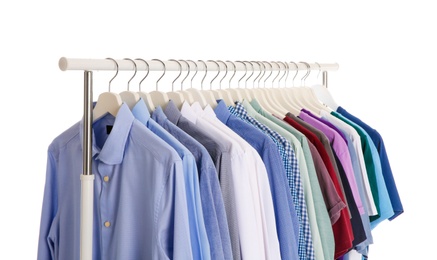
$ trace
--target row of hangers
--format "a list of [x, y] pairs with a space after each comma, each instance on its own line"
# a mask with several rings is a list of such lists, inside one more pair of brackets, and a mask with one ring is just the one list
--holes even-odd
[[[133, 75], [127, 83], [127, 90], [120, 93], [111, 92], [111, 84], [118, 74], [118, 62], [114, 59], [108, 58], [116, 64], [116, 72], [109, 82], [108, 92], [101, 93], [93, 110], [94, 121], [108, 113], [115, 116], [123, 102], [127, 104], [130, 109], [142, 98], [151, 113], [158, 106], [164, 108], [170, 99], [180, 108], [184, 102], [192, 103], [198, 102], [203, 108], [208, 105], [214, 108], [217, 104], [216, 100], [221, 99], [229, 106], [239, 101], [256, 99], [265, 111], [278, 116], [284, 115], [289, 112], [297, 116], [302, 107], [318, 115], [323, 110], [330, 112], [338, 107], [328, 90], [325, 86], [319, 84], [311, 87], [305, 86], [305, 81], [311, 73], [311, 66], [305, 62], [298, 62], [306, 65], [308, 71], [301, 79], [301, 87], [294, 86], [294, 82], [299, 72], [299, 66], [296, 62], [238, 61], [221, 61], [207, 60], [216, 64], [218, 73], [210, 80], [210, 89], [204, 89], [203, 84], [208, 72], [208, 67], [205, 61], [199, 60], [205, 67], [205, 74], [201, 81], [200, 88], [193, 87], [193, 80], [198, 72], [197, 63], [191, 60], [168, 60], [175, 62], [179, 65], [179, 73], [172, 83], [172, 91], [166, 92], [159, 90], [158, 83], [166, 73], [166, 67], [164, 62], [158, 59], [152, 59], [163, 64], [163, 73], [156, 82], [156, 89], [150, 92], [142, 91], [141, 84], [149, 74], [149, 65], [147, 61], [139, 58], [134, 60], [125, 58], [133, 63], [135, 70]], [[135, 60], [143, 62], [147, 65], [147, 74], [139, 83], [139, 91], [130, 91], [130, 83], [137, 73], [137, 65]], [[245, 73], [238, 81], [237, 87], [232, 87], [232, 80], [236, 73], [236, 62], [243, 64], [245, 68]], [[174, 90], [174, 84], [180, 77], [183, 71], [181, 62], [186, 63], [187, 73], [181, 82], [181, 90]], [[222, 82], [226, 77], [230, 69], [227, 63], [233, 64], [233, 74], [229, 80], [229, 88], [222, 88]], [[213, 82], [222, 72], [219, 63], [224, 64], [225, 73], [219, 82], [219, 89], [212, 89]], [[184, 89], [184, 82], [191, 73], [190, 63], [195, 64], [195, 72], [191, 79], [190, 88]], [[296, 72], [292, 80], [292, 87], [287, 87], [287, 80], [289, 76], [290, 69], [289, 62], [296, 67]], [[246, 87], [249, 80], [255, 73], [255, 63], [260, 73], [253, 79], [251, 88]], [[266, 84], [274, 71], [272, 63], [276, 65], [278, 72], [271, 83]], [[240, 83], [248, 73], [248, 64], [251, 64], [251, 73], [245, 80], [243, 88]], [[270, 66], [270, 74], [265, 78], [261, 87], [261, 80], [266, 74], [266, 63]], [[273, 86], [277, 78], [278, 80], [277, 87]], [[321, 71], [320, 64], [316, 63], [319, 67], [319, 75]], [[284, 78], [283, 87], [280, 86]], [[278, 78], [283, 71], [282, 77]]]

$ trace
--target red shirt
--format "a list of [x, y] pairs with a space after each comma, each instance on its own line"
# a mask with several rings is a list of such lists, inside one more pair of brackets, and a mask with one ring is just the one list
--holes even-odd
[[[333, 231], [334, 235], [335, 245], [335, 259], [336, 259], [348, 252], [352, 247], [352, 242], [354, 239], [352, 227], [349, 217], [348, 209], [346, 206], [341, 212], [340, 218], [332, 226]], [[322, 159], [325, 164], [330, 176], [339, 195], [343, 202], [347, 204], [334, 168], [326, 150], [321, 141], [317, 137], [317, 136], [298, 122], [299, 119], [287, 116], [283, 119], [296, 129], [307, 137], [308, 141], [312, 143], [316, 148], [319, 152]]]

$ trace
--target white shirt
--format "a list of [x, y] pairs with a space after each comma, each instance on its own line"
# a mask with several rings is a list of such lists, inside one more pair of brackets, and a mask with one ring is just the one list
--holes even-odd
[[253, 197], [258, 215], [258, 223], [261, 223], [264, 242], [265, 254], [265, 259], [281, 259], [280, 254], [280, 249], [276, 226], [275, 216], [272, 196], [266, 168], [262, 159], [256, 150], [246, 141], [218, 119], [212, 109], [208, 104], [203, 110], [198, 103], [192, 104], [192, 108], [207, 121], [225, 133], [239, 143], [247, 155], [247, 159], [246, 163], [249, 168], [249, 175]]
[[214, 126], [196, 113], [191, 106], [184, 102], [181, 109], [181, 114], [195, 124], [207, 134], [214, 138], [219, 138], [228, 145], [231, 156], [231, 160], [230, 165], [232, 174], [230, 179], [234, 194], [237, 216], [241, 253], [242, 259], [265, 259], [266, 254], [264, 245], [262, 227], [259, 222], [259, 218], [253, 216], [258, 216], [256, 208], [256, 204], [253, 198], [251, 189], [250, 174], [251, 173], [247, 164], [247, 155], [238, 142]]

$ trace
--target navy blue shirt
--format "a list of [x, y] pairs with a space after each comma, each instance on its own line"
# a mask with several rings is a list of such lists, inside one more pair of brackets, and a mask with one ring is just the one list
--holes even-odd
[[388, 219], [392, 220], [404, 212], [403, 206], [397, 189], [389, 161], [383, 140], [383, 139], [379, 132], [368, 125], [358, 118], [349, 113], [343, 108], [340, 105], [336, 111], [341, 114], [361, 127], [365, 130], [370, 137], [374, 143], [377, 149], [380, 158], [383, 177], [388, 191], [391, 203], [393, 208], [394, 215]]

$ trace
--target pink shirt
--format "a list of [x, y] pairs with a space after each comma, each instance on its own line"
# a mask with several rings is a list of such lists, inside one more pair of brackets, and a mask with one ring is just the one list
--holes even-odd
[[302, 110], [299, 115], [301, 119], [323, 132], [327, 137], [331, 143], [333, 149], [341, 163], [343, 167], [350, 186], [353, 194], [354, 200], [361, 215], [365, 213], [353, 170], [352, 161], [349, 152], [347, 144], [339, 133], [318, 119], [308, 111]]

